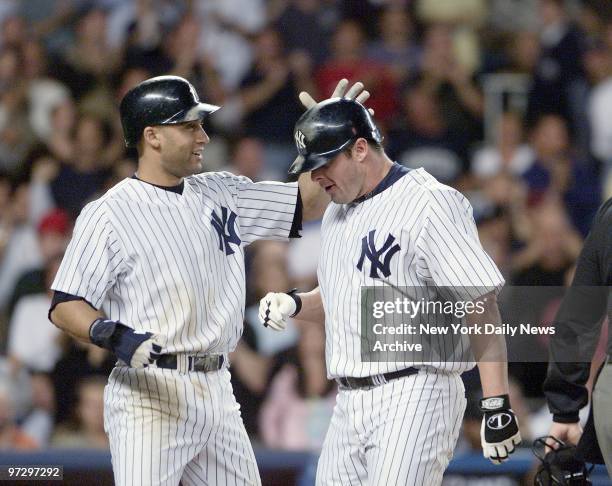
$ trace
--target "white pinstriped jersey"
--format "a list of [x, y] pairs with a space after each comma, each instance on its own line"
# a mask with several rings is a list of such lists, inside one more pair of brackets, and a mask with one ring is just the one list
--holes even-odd
[[[381, 187], [396, 179], [389, 186], [360, 202], [347, 204], [329, 204], [324, 216], [322, 226], [321, 254], [318, 267], [318, 279], [326, 316], [326, 359], [329, 378], [345, 376], [361, 377], [400, 370], [412, 365], [426, 364], [443, 370], [462, 372], [475, 366], [469, 359], [469, 337], [450, 334], [446, 338], [450, 349], [460, 350], [465, 359], [448, 362], [443, 358], [434, 362], [361, 362], [361, 288], [365, 286], [384, 286], [386, 282], [396, 287], [418, 287], [429, 293], [430, 288], [445, 286], [458, 288], [475, 287], [501, 290], [504, 280], [495, 264], [481, 246], [472, 213], [471, 205], [461, 193], [440, 183], [423, 169], [412, 170], [406, 173], [406, 169], [395, 163]], [[373, 243], [371, 249], [386, 250], [379, 255], [385, 258], [390, 274], [386, 277], [379, 271], [377, 277], [370, 277], [372, 261], [363, 255], [365, 237]]]
[[242, 333], [245, 296], [244, 247], [257, 239], [287, 239], [291, 229], [296, 205], [297, 183], [287, 184], [272, 182], [253, 183], [249, 179], [223, 172], [201, 174], [185, 178], [182, 195], [135, 179], [124, 179], [99, 199], [87, 205], [78, 217], [73, 236], [52, 287], [55, 290], [82, 297], [96, 308], [102, 308], [108, 318], [119, 321], [137, 330], [147, 330], [167, 336], [165, 353], [227, 353], [234, 349]]

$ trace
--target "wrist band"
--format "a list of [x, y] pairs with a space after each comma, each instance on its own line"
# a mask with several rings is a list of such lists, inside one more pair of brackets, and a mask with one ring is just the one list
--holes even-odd
[[293, 299], [296, 305], [296, 309], [294, 313], [290, 315], [291, 318], [295, 317], [301, 311], [302, 305], [302, 301], [301, 297], [297, 294], [298, 290], [299, 289], [295, 288], [285, 293]]
[[481, 412], [495, 411], [504, 410], [508, 410], [511, 408], [510, 405], [509, 394], [497, 396], [484, 398], [480, 400], [480, 408]]
[[89, 338], [92, 343], [104, 349], [113, 350], [112, 339], [117, 328], [117, 323], [116, 322], [99, 317], [92, 322], [89, 329]]

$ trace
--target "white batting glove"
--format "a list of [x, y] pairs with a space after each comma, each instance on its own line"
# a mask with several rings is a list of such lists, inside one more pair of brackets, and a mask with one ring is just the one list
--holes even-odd
[[483, 418], [481, 426], [481, 440], [484, 457], [489, 459], [492, 463], [497, 465], [507, 460], [521, 442], [521, 437], [516, 416], [510, 406], [508, 394], [499, 396], [485, 398], [480, 401], [480, 408], [483, 413]]
[[142, 342], [136, 349], [130, 361], [129, 365], [134, 368], [138, 368], [155, 367], [156, 360], [163, 354], [162, 350], [165, 345], [166, 339], [160, 335], [153, 334], [150, 338]]
[[[339, 81], [330, 98], [343, 97], [343, 98], [357, 101], [363, 105], [370, 97], [370, 93], [366, 90], [364, 90], [364, 86], [362, 82], [355, 82], [351, 88], [347, 90], [348, 80], [343, 78]], [[317, 103], [308, 92], [303, 91], [299, 93], [299, 98], [303, 106], [308, 109], [316, 105]], [[374, 115], [374, 109], [368, 108], [369, 114]]]
[[263, 325], [277, 331], [282, 331], [286, 329], [287, 323], [287, 319], [294, 316], [298, 311], [296, 300], [290, 295], [286, 293], [277, 293], [269, 292], [265, 297], [260, 300], [259, 313], [259, 318]]

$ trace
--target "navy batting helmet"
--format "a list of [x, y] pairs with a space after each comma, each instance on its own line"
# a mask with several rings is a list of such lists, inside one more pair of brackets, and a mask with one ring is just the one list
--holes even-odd
[[215, 105], [201, 103], [193, 85], [183, 78], [176, 76], [159, 76], [144, 81], [128, 91], [121, 101], [120, 108], [120, 113], [126, 147], [135, 147], [139, 141], [145, 127], [149, 126], [175, 124], [201, 119], [220, 108]]
[[288, 173], [293, 175], [314, 170], [322, 166], [361, 137], [378, 143], [382, 142], [382, 136], [367, 109], [360, 103], [356, 101], [342, 98], [333, 98], [321, 102], [307, 110], [296, 123], [294, 131], [294, 138], [299, 155], [290, 168]]

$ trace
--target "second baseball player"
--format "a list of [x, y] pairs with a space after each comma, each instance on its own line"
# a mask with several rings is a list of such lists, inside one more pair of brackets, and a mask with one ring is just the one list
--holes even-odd
[[[260, 320], [275, 330], [283, 330], [288, 317], [325, 322], [327, 374], [340, 385], [337, 401], [318, 464], [317, 485], [376, 484], [441, 484], [443, 473], [453, 453], [465, 407], [465, 395], [460, 373], [471, 368], [475, 363], [443, 355], [434, 362], [368, 362], [361, 359], [361, 289], [365, 286], [415, 287], [424, 289], [455, 288], [459, 299], [466, 287], [484, 289], [470, 298], [484, 303], [486, 322], [500, 322], [495, 296], [505, 281], [479, 242], [470, 204], [458, 191], [441, 184], [423, 169], [409, 170], [389, 160], [381, 146], [382, 137], [370, 113], [358, 102], [333, 98], [308, 109], [295, 126], [295, 140], [300, 155], [290, 170], [295, 174], [311, 171], [311, 177], [332, 197], [322, 222], [321, 254], [318, 266], [319, 287], [309, 293], [269, 293], [260, 301]], [[480, 403], [484, 414], [481, 434], [484, 455], [496, 463], [506, 460], [521, 440], [516, 418], [509, 404], [505, 342], [495, 339], [478, 343], [475, 337], [471, 345], [481, 348], [478, 365], [485, 399]], [[461, 336], [450, 336], [452, 349], [462, 346]]]

